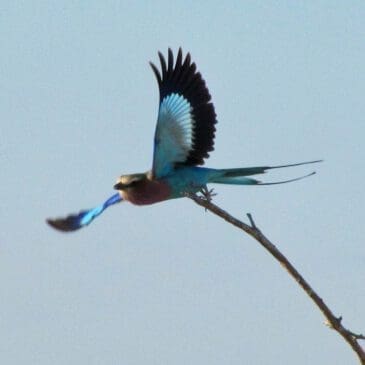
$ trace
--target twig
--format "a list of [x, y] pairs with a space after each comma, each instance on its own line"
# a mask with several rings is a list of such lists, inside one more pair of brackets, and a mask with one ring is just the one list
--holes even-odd
[[257, 227], [255, 223], [251, 214], [249, 213], [247, 213], [247, 215], [249, 219], [251, 226], [253, 229], [257, 229]]
[[250, 224], [250, 226], [237, 219], [210, 201], [194, 194], [187, 194], [187, 196], [199, 205], [210, 211], [238, 228], [244, 231], [258, 241], [270, 254], [276, 258], [279, 262], [297, 282], [317, 306], [324, 315], [328, 326], [337, 331], [356, 353], [362, 365], [365, 365], [365, 352], [358, 342], [358, 340], [363, 340], [365, 337], [361, 334], [356, 334], [343, 326], [342, 321], [342, 317], [336, 317], [320, 296], [316, 293], [305, 279], [281, 252], [276, 247], [257, 227], [250, 213], [247, 214]]

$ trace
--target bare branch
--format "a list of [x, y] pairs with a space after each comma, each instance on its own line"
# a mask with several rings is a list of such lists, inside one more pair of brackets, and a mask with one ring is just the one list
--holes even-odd
[[237, 219], [216, 205], [211, 202], [211, 196], [209, 200], [191, 193], [186, 195], [196, 203], [220, 217], [236, 227], [244, 231], [261, 244], [270, 254], [276, 258], [279, 262], [296, 281], [314, 302], [326, 318], [326, 324], [331, 328], [338, 332], [357, 354], [361, 364], [365, 365], [365, 352], [358, 342], [358, 340], [364, 340], [365, 336], [361, 334], [356, 334], [343, 326], [342, 321], [342, 317], [336, 317], [320, 296], [318, 295], [305, 279], [289, 261], [276, 247], [257, 227], [250, 213], [247, 214], [250, 224], [250, 226]]

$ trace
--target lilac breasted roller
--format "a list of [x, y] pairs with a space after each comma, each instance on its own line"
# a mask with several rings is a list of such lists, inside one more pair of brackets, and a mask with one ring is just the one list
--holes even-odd
[[215, 110], [207, 86], [191, 57], [189, 53], [184, 57], [180, 47], [175, 62], [172, 50], [168, 49], [167, 63], [162, 53], [158, 53], [161, 66], [161, 72], [154, 64], [150, 63], [159, 87], [160, 101], [154, 140], [154, 148], [152, 168], [146, 172], [120, 176], [113, 188], [119, 191], [99, 206], [64, 218], [46, 219], [52, 227], [62, 231], [74, 231], [89, 224], [94, 218], [98, 216], [108, 207], [125, 200], [137, 205], [146, 205], [160, 202], [165, 200], [179, 198], [202, 191], [207, 191], [207, 183], [242, 185], [265, 185], [280, 184], [298, 180], [314, 173], [294, 179], [269, 183], [264, 183], [249, 176], [264, 173], [268, 170], [314, 163], [320, 161], [314, 161], [283, 165], [220, 169], [199, 167], [214, 149], [215, 126], [217, 122]]

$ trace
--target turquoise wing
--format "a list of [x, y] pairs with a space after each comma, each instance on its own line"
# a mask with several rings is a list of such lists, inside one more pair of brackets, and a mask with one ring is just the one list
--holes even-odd
[[84, 210], [76, 214], [72, 214], [62, 218], [51, 219], [47, 219], [47, 223], [52, 227], [60, 231], [69, 232], [77, 230], [88, 225], [108, 207], [122, 201], [122, 199], [119, 193], [117, 193], [109, 198], [102, 204], [94, 208], [88, 210]]
[[211, 101], [211, 96], [201, 75], [196, 69], [196, 63], [192, 63], [189, 52], [183, 60], [181, 47], [174, 62], [173, 52], [169, 48], [167, 63], [162, 54], [158, 52], [161, 65], [161, 73], [155, 65], [150, 63], [158, 82], [160, 94], [160, 103], [154, 141], [154, 151], [152, 171], [153, 176], [157, 178], [165, 176], [174, 169], [175, 165], [183, 165], [192, 166], [204, 164], [204, 160], [214, 148], [214, 144], [216, 117], [214, 106]]

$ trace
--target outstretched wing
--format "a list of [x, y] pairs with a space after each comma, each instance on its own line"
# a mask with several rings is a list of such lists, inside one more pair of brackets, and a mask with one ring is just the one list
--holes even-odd
[[215, 133], [216, 116], [209, 92], [200, 73], [196, 71], [196, 65], [191, 60], [189, 52], [183, 60], [181, 47], [178, 52], [175, 65], [172, 51], [168, 48], [168, 57], [167, 64], [162, 54], [158, 53], [161, 65], [161, 73], [155, 65], [150, 63], [158, 82], [160, 94], [160, 104], [154, 142], [154, 152], [152, 172], [154, 177], [162, 177], [169, 173], [176, 164], [193, 165], [199, 165], [204, 164], [204, 159], [209, 157], [209, 152], [213, 150]]
[[77, 230], [89, 224], [107, 208], [112, 205], [118, 203], [122, 201], [122, 199], [119, 192], [111, 197], [106, 201], [102, 204], [94, 208], [87, 210], [82, 211], [77, 214], [73, 215], [73, 214], [63, 218], [47, 219], [47, 223], [54, 228], [61, 231], [65, 232], [69, 232]]

